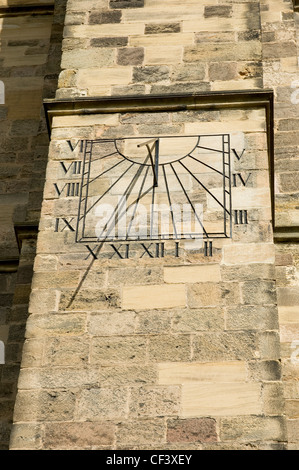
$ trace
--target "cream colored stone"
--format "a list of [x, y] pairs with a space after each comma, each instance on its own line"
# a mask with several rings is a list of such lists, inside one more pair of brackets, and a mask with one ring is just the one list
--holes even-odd
[[201, 383], [199, 384], [184, 384], [182, 387], [182, 417], [210, 416], [235, 416], [257, 414], [262, 413], [262, 405], [260, 396], [261, 392], [261, 385], [252, 383], [214, 383], [206, 384]]
[[214, 363], [210, 362], [204, 363], [162, 363], [158, 364], [158, 384], [193, 384], [197, 382], [211, 382], [213, 383], [218, 382], [222, 383], [229, 382], [245, 382], [247, 374], [245, 362], [239, 361], [235, 362], [222, 362]]
[[168, 5], [160, 4], [157, 9], [157, 3], [155, 6], [151, 7], [136, 9], [127, 9], [123, 11], [123, 21], [126, 23], [131, 23], [135, 25], [136, 23], [143, 22], [149, 23], [163, 20], [165, 22], [181, 21], [185, 19], [190, 19], [195, 16], [202, 18], [204, 9], [204, 5], [199, 3], [193, 3], [191, 8], [187, 1], [178, 5], [174, 9], [172, 4]]
[[182, 60], [183, 50], [183, 46], [161, 46], [159, 47], [155, 46], [145, 47], [145, 64], [149, 65], [156, 64], [179, 64]]
[[198, 265], [182, 266], [164, 267], [164, 281], [167, 283], [186, 283], [209, 282], [216, 282], [221, 280], [220, 275], [220, 266], [215, 264], [211, 264], [207, 265]]
[[167, 34], [151, 34], [147, 35], [137, 36], [130, 37], [129, 41], [129, 45], [135, 47], [143, 47], [141, 46], [147, 47], [151, 46], [160, 47], [161, 45], [166, 46], [173, 46], [180, 45], [180, 46], [193, 44], [194, 39], [194, 35], [191, 33], [185, 33], [181, 34], [173, 33]]
[[273, 263], [275, 258], [275, 248], [273, 244], [249, 244], [244, 245], [240, 245], [236, 244], [224, 246], [223, 251], [223, 263], [228, 265], [248, 263]]
[[91, 115], [69, 116], [55, 116], [52, 121], [52, 128], [69, 127], [76, 127], [98, 125], [105, 125], [109, 126], [109, 125], [113, 126], [118, 124], [118, 114], [102, 114], [100, 115]]
[[85, 38], [97, 38], [105, 36], [110, 37], [118, 37], [125, 36], [142, 35], [144, 32], [144, 23], [138, 23], [134, 24], [130, 23], [118, 23], [116, 24], [108, 24], [90, 25], [86, 25], [66, 26], [64, 29], [64, 37]]
[[287, 324], [298, 323], [299, 315], [299, 305], [297, 306], [278, 306], [278, 311], [280, 324]]
[[128, 287], [130, 286], [123, 287], [122, 296], [122, 308], [125, 309], [137, 309], [135, 310], [148, 309], [164, 308], [183, 307], [186, 305], [186, 295], [185, 286], [179, 284], [174, 286], [166, 285], [142, 286]]
[[131, 82], [132, 74], [132, 67], [104, 67], [100, 69], [82, 69], [78, 71], [77, 78], [77, 87], [85, 89], [91, 86], [95, 86], [112, 85], [125, 85]]
[[210, 134], [225, 133], [231, 133], [232, 129], [236, 132], [256, 132], [265, 131], [265, 126], [266, 124], [264, 119], [255, 120], [251, 119], [244, 120], [230, 120], [226, 122], [208, 122], [186, 123], [185, 128], [187, 134], [195, 134], [206, 133]]

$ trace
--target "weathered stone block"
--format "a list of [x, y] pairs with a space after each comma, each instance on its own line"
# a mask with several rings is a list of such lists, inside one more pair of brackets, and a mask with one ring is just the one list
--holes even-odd
[[144, 7], [144, 0], [110, 0], [109, 5], [110, 8], [113, 9], [117, 9], [136, 8], [140, 8]]
[[79, 310], [100, 309], [104, 310], [112, 308], [119, 307], [119, 303], [120, 301], [118, 292], [114, 290], [110, 289], [99, 290], [93, 289], [81, 289], [75, 296], [73, 290], [65, 290], [61, 292], [61, 297], [59, 306], [60, 310]]
[[27, 323], [26, 333], [26, 337], [29, 338], [37, 336], [38, 337], [61, 335], [74, 335], [83, 333], [85, 330], [86, 316], [83, 314], [78, 313], [74, 314], [65, 314], [33, 315], [29, 316]]
[[208, 361], [217, 361], [226, 359], [231, 360], [243, 360], [256, 358], [257, 342], [255, 334], [249, 331], [250, 332], [236, 332], [214, 333], [197, 334], [193, 339], [193, 359], [201, 362]]
[[236, 79], [237, 77], [237, 64], [233, 62], [232, 63], [228, 62], [219, 62], [217, 63], [212, 63], [209, 67], [209, 74], [210, 80], [224, 80], [224, 81]]
[[259, 280], [257, 281], [247, 281], [243, 283], [242, 289], [243, 303], [248, 304], [254, 305], [257, 304], [276, 304], [277, 302], [275, 285], [274, 281], [263, 281]]
[[122, 363], [133, 364], [131, 363], [145, 362], [146, 358], [146, 354], [147, 342], [145, 338], [128, 336], [129, 337], [94, 338], [91, 343], [91, 349], [90, 360], [92, 364], [109, 364], [109, 365]]
[[204, 10], [204, 14], [205, 18], [214, 17], [222, 17], [227, 18], [231, 16], [232, 14], [232, 6], [226, 5], [219, 5], [215, 6], [205, 6]]
[[160, 310], [156, 311], [137, 312], [139, 313], [136, 317], [136, 333], [143, 334], [157, 334], [161, 333], [170, 332], [171, 328], [171, 312], [167, 311]]
[[89, 342], [82, 337], [74, 337], [70, 338], [50, 338], [45, 341], [44, 352], [44, 364], [55, 366], [53, 365], [82, 365], [87, 364], [88, 359], [89, 355]]
[[179, 310], [174, 312], [172, 318], [172, 330], [175, 332], [185, 333], [190, 332], [212, 330], [220, 330], [224, 328], [224, 314], [223, 309], [216, 307], [205, 307], [203, 308], [199, 308]]
[[104, 387], [126, 387], [129, 385], [148, 385], [157, 383], [157, 371], [155, 365], [129, 365], [119, 364], [121, 365], [108, 367], [110, 366], [107, 365], [99, 368], [99, 383]]
[[193, 418], [188, 419], [175, 419], [167, 421], [167, 442], [171, 443], [196, 442], [217, 442], [217, 438], [216, 421], [211, 418]]
[[120, 23], [122, 15], [122, 14], [121, 10], [116, 10], [112, 11], [106, 10], [108, 11], [92, 11], [89, 15], [89, 24], [105, 24], [116, 23]]
[[132, 417], [144, 417], [167, 416], [179, 415], [180, 411], [180, 402], [181, 394], [180, 387], [173, 386], [149, 388], [149, 386], [131, 390], [130, 404], [129, 411]]
[[262, 306], [241, 306], [235, 307], [233, 306], [227, 309], [226, 320], [226, 325], [229, 330], [252, 330], [256, 329], [260, 330], [267, 329], [271, 329], [270, 330], [278, 328], [278, 318], [277, 309], [273, 306], [266, 307]]
[[268, 415], [282, 415], [285, 409], [285, 405], [283, 389], [283, 383], [265, 383], [262, 388], [263, 408], [264, 413]]
[[145, 34], [161, 34], [174, 33], [178, 33], [182, 30], [181, 29], [180, 23], [152, 23], [153, 24], [149, 24], [145, 25]]
[[117, 54], [117, 64], [120, 65], [131, 65], [135, 66], [138, 65], [142, 65], [144, 58], [144, 48], [142, 47], [133, 47], [131, 48], [124, 48], [118, 49]]
[[74, 422], [75, 423], [62, 423], [58, 426], [53, 424], [46, 424], [43, 439], [43, 449], [62, 449], [66, 450], [79, 449], [89, 449], [93, 446], [105, 446], [113, 444], [115, 430], [115, 426], [113, 423], [105, 422], [82, 422], [78, 423]]
[[153, 444], [160, 444], [165, 442], [166, 424], [164, 418], [154, 418], [150, 419], [144, 419], [126, 420], [118, 424], [116, 434], [116, 445], [148, 445], [149, 442]]
[[191, 358], [191, 349], [190, 340], [189, 336], [185, 335], [177, 335], [173, 336], [165, 335], [159, 335], [155, 336], [151, 336], [149, 339], [149, 357], [151, 361], [158, 362], [164, 362], [189, 361]]
[[154, 83], [158, 81], [168, 80], [169, 78], [169, 68], [170, 67], [161, 65], [162, 66], [153, 66], [135, 67], [133, 70], [133, 82], [137, 82]]
[[221, 288], [219, 284], [212, 282], [201, 282], [203, 283], [190, 285], [187, 287], [188, 297], [188, 306], [191, 308], [195, 308], [211, 306], [218, 306], [222, 304], [221, 293]]
[[129, 334], [133, 334], [135, 329], [135, 324], [136, 314], [133, 312], [116, 312], [106, 313], [102, 312], [104, 313], [91, 314], [89, 318], [88, 330], [90, 334], [100, 336], [125, 335]]
[[15, 417], [16, 421], [21, 421], [23, 422], [36, 420], [37, 421], [67, 421], [72, 420], [75, 407], [76, 395], [71, 391], [35, 391], [22, 391], [20, 390], [17, 396], [15, 411]]
[[120, 389], [91, 388], [91, 389], [82, 391], [76, 407], [76, 419], [80, 420], [97, 421], [113, 419], [120, 419], [126, 415], [126, 411], [128, 399], [128, 390], [125, 388]]
[[128, 43], [128, 39], [129, 38], [120, 36], [121, 37], [107, 37], [95, 38], [91, 39], [90, 44], [93, 47], [108, 48], [112, 47], [113, 48], [123, 47], [127, 45]]
[[11, 442], [10, 446], [11, 450], [18, 449], [22, 450], [23, 449], [30, 449], [34, 450], [42, 448], [42, 428], [40, 424], [32, 424], [18, 423], [17, 426], [14, 426], [10, 437]]
[[284, 419], [280, 417], [263, 417], [254, 416], [250, 417], [245, 417], [225, 418], [221, 419], [220, 428], [220, 437], [224, 440], [255, 441], [284, 441], [286, 438], [286, 429]]

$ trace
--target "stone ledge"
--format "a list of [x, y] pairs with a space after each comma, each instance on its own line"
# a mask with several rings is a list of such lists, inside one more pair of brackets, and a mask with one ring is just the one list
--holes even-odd
[[16, 225], [14, 228], [19, 250], [21, 253], [21, 249], [23, 240], [28, 239], [35, 239], [37, 238], [38, 230], [38, 225], [36, 224], [26, 225], [28, 224], [19, 224], [21, 225]]
[[23, 6], [18, 4], [9, 6], [0, 5], [0, 18], [7, 17], [23, 16], [30, 15], [52, 15], [54, 12], [54, 1], [49, 0], [47, 4], [34, 3]]
[[299, 243], [299, 227], [297, 226], [287, 226], [283, 227], [276, 227], [274, 231], [274, 242], [277, 243]]
[[19, 262], [19, 258], [13, 258], [13, 259], [6, 260], [8, 259], [0, 259], [0, 273], [13, 273], [18, 271]]
[[294, 10], [299, 12], [299, 0], [293, 0], [294, 8]]

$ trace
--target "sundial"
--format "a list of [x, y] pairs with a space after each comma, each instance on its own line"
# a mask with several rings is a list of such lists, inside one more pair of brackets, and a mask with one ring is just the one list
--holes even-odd
[[143, 241], [180, 240], [205, 240], [219, 238], [227, 238], [231, 237], [232, 213], [231, 191], [232, 183], [231, 171], [230, 138], [229, 134], [207, 135], [131, 137], [126, 138], [87, 140], [82, 143], [82, 179], [80, 188], [76, 234], [76, 243], [105, 243]]

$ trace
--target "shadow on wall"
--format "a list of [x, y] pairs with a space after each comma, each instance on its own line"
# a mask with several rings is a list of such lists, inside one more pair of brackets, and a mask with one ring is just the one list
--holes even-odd
[[[0, 400], [0, 450], [8, 450], [23, 345], [25, 338], [25, 332], [35, 253], [35, 236], [31, 229], [38, 226], [48, 153], [49, 141], [43, 106], [43, 99], [55, 97], [60, 68], [63, 27], [67, 0], [0, 0], [0, 202]], [[21, 227], [23, 243], [20, 244], [15, 232], [16, 227]], [[7, 333], [3, 338], [3, 330]]]

